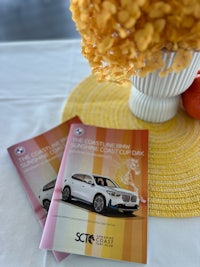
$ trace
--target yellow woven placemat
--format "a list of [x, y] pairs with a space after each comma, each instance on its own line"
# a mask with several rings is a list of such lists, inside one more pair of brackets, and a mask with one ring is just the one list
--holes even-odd
[[123, 86], [110, 83], [97, 83], [93, 76], [89, 76], [74, 89], [65, 104], [62, 117], [62, 122], [74, 116], [78, 115], [84, 123], [104, 127], [108, 127], [126, 129], [149, 129], [149, 216], [172, 217], [179, 217], [200, 216], [200, 121], [194, 120], [185, 114], [185, 112], [180, 108], [178, 114], [174, 118], [167, 122], [159, 124], [145, 122], [135, 117], [130, 111], [128, 105], [128, 101], [130, 90], [130, 86]]

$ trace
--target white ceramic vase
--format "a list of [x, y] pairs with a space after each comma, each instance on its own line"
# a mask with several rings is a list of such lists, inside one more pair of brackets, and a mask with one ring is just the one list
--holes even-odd
[[[197, 72], [200, 68], [200, 52], [194, 52], [190, 64], [187, 68], [182, 71], [178, 73], [169, 73], [164, 77], [159, 77], [159, 71], [153, 73], [149, 73], [146, 77], [142, 78], [138, 76], [132, 76], [132, 86], [130, 95], [129, 100], [129, 107], [132, 113], [137, 117], [145, 121], [159, 123], [164, 122], [172, 118], [176, 115], [179, 106], [180, 100], [180, 96], [191, 84], [196, 76]], [[163, 58], [167, 63], [166, 67], [172, 66], [171, 65], [175, 56], [175, 52], [169, 53], [164, 54]]]

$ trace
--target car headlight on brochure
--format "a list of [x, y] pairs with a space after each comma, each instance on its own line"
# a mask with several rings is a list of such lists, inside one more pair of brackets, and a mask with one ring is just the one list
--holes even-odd
[[120, 197], [122, 195], [113, 191], [107, 190], [106, 192], [110, 195], [116, 197]]

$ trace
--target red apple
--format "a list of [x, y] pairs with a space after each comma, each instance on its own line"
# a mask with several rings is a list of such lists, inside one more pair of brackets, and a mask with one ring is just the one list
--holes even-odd
[[188, 114], [194, 118], [200, 120], [200, 70], [199, 70], [193, 82], [189, 88], [182, 94], [182, 102], [185, 109]]

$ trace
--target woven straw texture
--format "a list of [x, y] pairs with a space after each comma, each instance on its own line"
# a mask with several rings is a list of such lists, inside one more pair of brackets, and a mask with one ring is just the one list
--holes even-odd
[[62, 116], [62, 122], [77, 114], [85, 124], [89, 124], [104, 127], [127, 129], [149, 129], [149, 215], [161, 217], [183, 217], [200, 216], [200, 125], [200, 121], [194, 120], [185, 114], [184, 110], [180, 108], [176, 117], [167, 122], [159, 124], [145, 122], [135, 117], [130, 111], [128, 107], [128, 102], [130, 91], [130, 85], [124, 86], [118, 85], [111, 83], [97, 83], [93, 76], [89, 76], [78, 85], [72, 92], [65, 104]]

